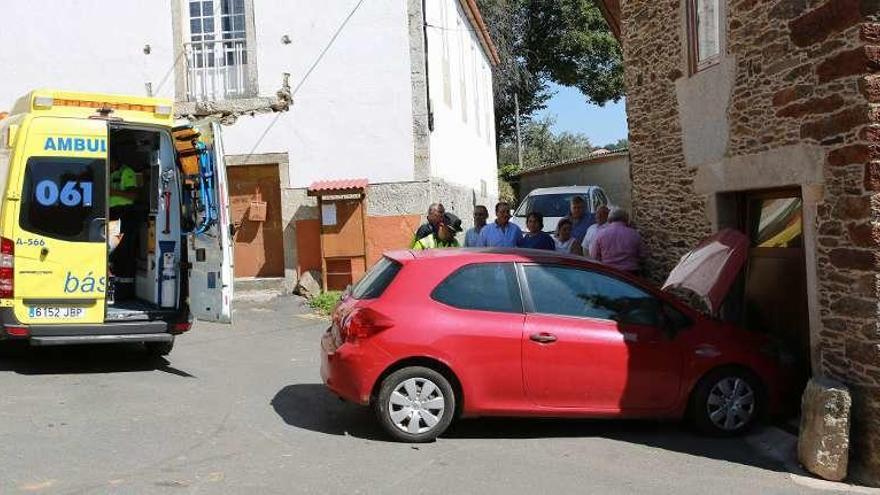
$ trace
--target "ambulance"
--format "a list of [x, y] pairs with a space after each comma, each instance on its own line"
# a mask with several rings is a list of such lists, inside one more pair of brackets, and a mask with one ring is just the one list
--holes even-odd
[[176, 336], [190, 330], [193, 320], [230, 323], [233, 292], [233, 241], [220, 125], [215, 122], [175, 123], [171, 100], [163, 99], [36, 89], [16, 102], [7, 117], [0, 122], [0, 340], [24, 340], [35, 346], [127, 342], [142, 343], [150, 356], [170, 353]]

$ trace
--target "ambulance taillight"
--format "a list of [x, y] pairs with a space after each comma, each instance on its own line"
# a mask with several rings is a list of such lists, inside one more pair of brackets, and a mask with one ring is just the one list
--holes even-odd
[[4, 238], [0, 238], [0, 299], [10, 299], [14, 297], [14, 244], [12, 240]]

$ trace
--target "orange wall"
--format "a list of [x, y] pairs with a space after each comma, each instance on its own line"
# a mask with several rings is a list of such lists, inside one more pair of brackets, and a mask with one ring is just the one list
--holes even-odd
[[414, 235], [422, 220], [421, 215], [404, 215], [402, 216], [385, 216], [367, 217], [366, 230], [367, 266], [369, 267], [379, 260], [384, 251], [402, 249], [408, 249]]
[[311, 270], [316, 270], [320, 271], [322, 269], [320, 245], [320, 225], [318, 219], [310, 219], [296, 221], [297, 268], [300, 275], [305, 272]]
[[[405, 215], [401, 216], [385, 216], [367, 217], [365, 226], [366, 234], [366, 247], [367, 269], [380, 259], [382, 253], [389, 250], [408, 249], [412, 240], [414, 233], [422, 221], [422, 217], [418, 215]], [[318, 219], [296, 221], [297, 268], [300, 274], [309, 270], [321, 270], [320, 237], [320, 225]]]

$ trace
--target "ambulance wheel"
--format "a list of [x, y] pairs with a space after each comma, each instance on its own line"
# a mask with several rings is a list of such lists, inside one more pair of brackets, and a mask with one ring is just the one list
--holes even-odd
[[166, 356], [172, 351], [174, 343], [173, 338], [171, 341], [163, 342], [146, 342], [144, 343], [148, 356], [156, 358]]

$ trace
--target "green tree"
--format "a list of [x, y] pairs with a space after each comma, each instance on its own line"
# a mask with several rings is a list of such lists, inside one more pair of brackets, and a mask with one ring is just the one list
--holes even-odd
[[610, 151], [615, 151], [628, 149], [629, 145], [628, 139], [624, 138], [619, 140], [613, 144], [608, 144], [602, 147], [602, 148], [606, 149]]
[[584, 94], [586, 102], [601, 105], [609, 101], [618, 101], [623, 95], [622, 57], [619, 45], [610, 30], [594, 0], [477, 0], [499, 51], [501, 62], [495, 71], [495, 105], [497, 141], [500, 146], [515, 140], [515, 114], [514, 95], [518, 95], [521, 115], [524, 121], [529, 121], [536, 111], [543, 109], [550, 96], [548, 85], [552, 81], [564, 86], [576, 87]]
[[[577, 133], [564, 132], [557, 134], [552, 131], [554, 120], [548, 116], [543, 118], [529, 121], [522, 128], [523, 160], [523, 169], [528, 169], [548, 164], [572, 159], [584, 156], [590, 153], [593, 148], [587, 136]], [[508, 170], [504, 168], [507, 164], [517, 164], [518, 160], [515, 139], [511, 142], [505, 142], [499, 147], [498, 160], [501, 169]]]

